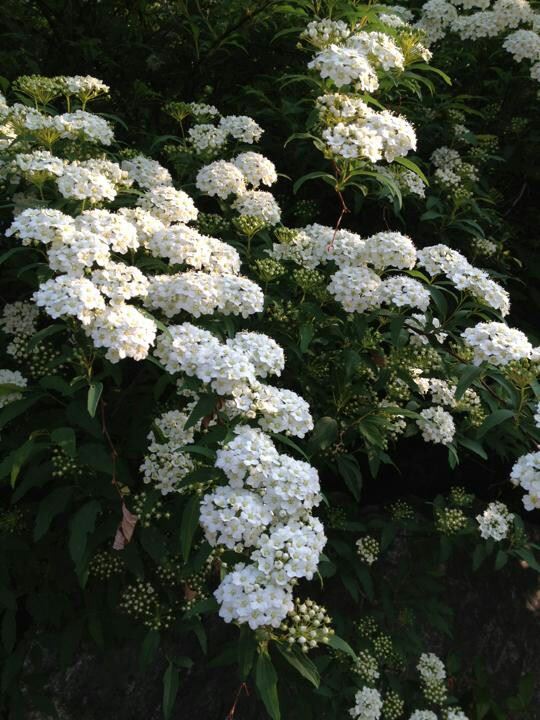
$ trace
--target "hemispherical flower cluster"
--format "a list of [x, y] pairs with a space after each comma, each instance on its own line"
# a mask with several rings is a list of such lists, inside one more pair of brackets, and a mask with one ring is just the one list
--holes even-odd
[[66, 275], [60, 275], [43, 283], [33, 295], [33, 300], [39, 307], [43, 307], [47, 313], [54, 319], [66, 316], [76, 316], [84, 326], [89, 324], [95, 316], [96, 311], [102, 311], [106, 308], [103, 296], [91, 281], [84, 278], [77, 278]]
[[127, 265], [120, 263], [108, 262], [105, 266], [93, 271], [91, 275], [91, 280], [103, 295], [109, 298], [111, 304], [118, 304], [122, 303], [126, 300], [136, 297], [142, 297], [146, 296], [148, 288], [148, 279], [137, 267]]
[[13, 335], [29, 337], [35, 333], [37, 322], [39, 315], [39, 309], [32, 303], [25, 301], [16, 301], [4, 305], [0, 319], [0, 327], [3, 332], [9, 335]]
[[332, 276], [328, 290], [343, 307], [346, 311], [351, 313], [356, 312], [361, 313], [374, 308], [379, 305], [378, 291], [381, 285], [381, 280], [375, 272], [366, 267], [345, 267], [339, 270]]
[[346, 23], [340, 20], [335, 21], [325, 17], [324, 19], [311, 21], [306, 27], [300, 36], [301, 39], [306, 41], [317, 48], [324, 48], [331, 44], [346, 40], [350, 36], [350, 31]]
[[208, 272], [220, 272], [230, 274], [237, 274], [240, 269], [240, 258], [238, 252], [230, 245], [210, 236], [203, 235], [195, 229], [182, 223], [178, 223], [169, 227], [160, 229], [149, 238], [146, 244], [147, 249], [156, 257], [168, 258], [172, 264], [188, 265], [198, 270], [204, 270]]
[[57, 187], [62, 196], [68, 199], [82, 200], [87, 200], [91, 203], [96, 203], [106, 200], [114, 200], [117, 193], [115, 186], [104, 174], [91, 168], [72, 163], [65, 166], [62, 174], [57, 181]]
[[259, 425], [265, 430], [275, 433], [284, 433], [302, 438], [313, 429], [313, 423], [308, 404], [297, 394], [290, 390], [271, 386], [256, 382], [237, 390], [234, 394], [233, 402], [235, 407], [243, 414], [248, 417], [257, 417]]
[[150, 189], [162, 185], [172, 186], [172, 178], [168, 170], [162, 166], [159, 162], [141, 155], [137, 155], [121, 162], [121, 168], [126, 171], [130, 180], [145, 189]]
[[379, 270], [389, 267], [400, 269], [411, 269], [415, 266], [417, 254], [415, 246], [410, 238], [398, 232], [381, 232], [369, 237], [365, 242], [363, 254], [363, 261]]
[[250, 190], [238, 196], [232, 206], [239, 214], [256, 218], [261, 220], [270, 225], [275, 225], [279, 223], [281, 218], [281, 211], [278, 204], [271, 193], [258, 190]]
[[105, 308], [96, 314], [88, 324], [86, 331], [91, 338], [95, 346], [107, 348], [106, 356], [109, 361], [116, 362], [127, 357], [137, 360], [142, 360], [146, 358], [150, 348], [154, 343], [157, 331], [157, 327], [154, 321], [146, 316], [134, 306], [119, 302]]
[[189, 129], [188, 134], [189, 139], [195, 150], [199, 153], [203, 153], [208, 152], [212, 154], [224, 147], [227, 142], [227, 133], [225, 129], [209, 124], [199, 124]]
[[22, 398], [22, 394], [14, 388], [25, 388], [27, 385], [27, 381], [19, 371], [14, 371], [7, 369], [0, 369], [0, 386], [15, 386], [9, 392], [0, 394], [0, 408], [2, 408], [9, 404]]
[[412, 714], [408, 720], [438, 720], [437, 716], [434, 712], [427, 710], [415, 710]]
[[244, 177], [246, 183], [256, 189], [262, 184], [268, 186], [274, 184], [277, 180], [277, 173], [274, 164], [268, 159], [259, 153], [251, 151], [240, 154], [234, 158], [232, 162], [241, 172]]
[[385, 33], [379, 32], [368, 32], [362, 31], [349, 37], [346, 43], [347, 47], [351, 47], [356, 49], [362, 53], [375, 67], [379, 67], [386, 71], [393, 69], [404, 70], [404, 57], [402, 51], [400, 50], [391, 36]]
[[380, 545], [376, 538], [370, 536], [366, 536], [356, 541], [357, 553], [363, 562], [369, 565], [371, 565], [378, 559], [380, 550]]
[[358, 85], [362, 91], [373, 92], [378, 88], [379, 82], [376, 72], [362, 52], [355, 48], [332, 44], [326, 48], [320, 51], [308, 65], [309, 68], [318, 71], [322, 79], [330, 79], [338, 88], [347, 85]]
[[423, 439], [427, 442], [439, 443], [445, 445], [449, 445], [452, 441], [454, 437], [456, 428], [451, 414], [439, 406], [424, 409], [420, 411], [420, 417], [416, 422], [421, 431]]
[[290, 646], [298, 645], [304, 653], [320, 644], [327, 644], [334, 632], [330, 626], [331, 620], [325, 608], [309, 599], [302, 601], [295, 598], [294, 608], [287, 616], [285, 620], [280, 626], [280, 630], [284, 635], [285, 640]]
[[426, 312], [430, 302], [430, 292], [418, 281], [405, 275], [396, 275], [384, 279], [378, 288], [376, 295], [378, 304], [389, 304], [398, 307], [408, 306], [417, 308]]
[[32, 181], [38, 182], [53, 176], [60, 176], [64, 173], [65, 161], [55, 156], [49, 150], [35, 150], [30, 153], [21, 153], [16, 156], [13, 162], [15, 168]]
[[514, 516], [505, 504], [500, 502], [491, 502], [483, 513], [476, 516], [481, 537], [486, 540], [491, 538], [497, 541], [501, 541], [507, 537], [511, 528], [511, 523]]
[[257, 143], [260, 139], [264, 131], [253, 119], [247, 116], [240, 116], [232, 115], [222, 117], [219, 122], [219, 128], [232, 137], [237, 140], [244, 143], [251, 144]]
[[[246, 489], [236, 489], [230, 486], [217, 487], [213, 492], [204, 496], [201, 506], [200, 519], [207, 540], [212, 546], [221, 545], [241, 553], [246, 548], [253, 548], [258, 542], [264, 528], [272, 523], [273, 516], [272, 511], [267, 507], [259, 495]], [[259, 567], [268, 576], [269, 571]]]
[[511, 481], [514, 485], [522, 487], [526, 492], [523, 498], [523, 503], [526, 510], [540, 509], [540, 451], [529, 453], [519, 458], [513, 466], [510, 477]]
[[355, 693], [355, 705], [349, 709], [349, 713], [354, 720], [380, 720], [383, 704], [382, 697], [377, 689], [365, 687]]
[[[136, 228], [124, 216], [110, 212], [104, 209], [87, 210], [77, 217], [74, 224], [76, 230], [92, 235], [98, 240], [107, 244], [113, 252], [123, 254], [131, 250], [136, 250], [139, 246]], [[69, 238], [69, 234], [65, 234], [63, 238]]]
[[270, 375], [280, 375], [285, 365], [285, 359], [283, 350], [270, 336], [260, 333], [244, 331], [236, 333], [235, 337], [226, 341], [228, 345], [246, 354], [249, 360], [254, 365], [256, 376], [264, 378]]
[[488, 362], [497, 366], [503, 366], [514, 360], [530, 358], [533, 352], [533, 348], [524, 333], [517, 329], [508, 327], [506, 324], [498, 322], [483, 322], [465, 330], [461, 335], [465, 343], [473, 352], [473, 364], [479, 365], [483, 362]]
[[191, 198], [184, 192], [167, 185], [160, 185], [150, 189], [138, 199], [138, 205], [145, 210], [149, 211], [165, 224], [176, 223], [174, 222], [187, 223], [196, 219], [198, 212]]
[[230, 195], [240, 195], [244, 193], [246, 188], [243, 172], [234, 164], [221, 159], [201, 168], [197, 174], [196, 179], [196, 186], [202, 192], [210, 196], [216, 196], [225, 200]]
[[64, 231], [73, 227], [74, 223], [72, 218], [58, 210], [47, 208], [42, 209], [32, 208], [28, 208], [19, 214], [12, 223], [5, 233], [7, 237], [15, 235], [20, 239], [23, 245], [29, 245], [35, 243], [49, 244], [58, 238], [61, 238]]
[[427, 683], [442, 682], [446, 679], [446, 670], [444, 664], [438, 656], [433, 653], [423, 653], [420, 657], [417, 665], [417, 669], [423, 682]]

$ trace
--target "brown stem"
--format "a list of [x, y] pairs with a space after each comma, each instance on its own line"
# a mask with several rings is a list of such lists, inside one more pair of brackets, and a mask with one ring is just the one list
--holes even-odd
[[103, 400], [100, 400], [100, 407], [102, 428], [102, 432], [108, 443], [110, 450], [112, 465], [112, 483], [122, 500], [123, 500], [123, 497], [120, 486], [116, 478], [116, 465], [118, 457], [118, 453], [113, 442], [107, 427], [105, 409], [105, 404]]
[[244, 681], [240, 686], [235, 697], [234, 703], [231, 708], [225, 719], [226, 720], [233, 720], [236, 710], [237, 705], [241, 695], [242, 691], [245, 691], [247, 697], [249, 695], [249, 691], [246, 683]]
[[[341, 223], [345, 214], [350, 212], [350, 210], [346, 204], [343, 195], [341, 191], [336, 189], [337, 194], [340, 202], [340, 213], [336, 222], [332, 239], [331, 243], [327, 247], [328, 252], [332, 251], [337, 233], [341, 225]], [[339, 181], [339, 177], [340, 173], [338, 166], [334, 161], [334, 170], [336, 177], [336, 181], [340, 182]]]

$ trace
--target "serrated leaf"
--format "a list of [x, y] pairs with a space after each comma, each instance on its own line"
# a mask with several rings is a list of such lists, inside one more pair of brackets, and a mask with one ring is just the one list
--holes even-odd
[[256, 687], [268, 713], [273, 720], [280, 720], [281, 717], [277, 689], [277, 674], [270, 658], [267, 652], [262, 652], [257, 659], [255, 674]]

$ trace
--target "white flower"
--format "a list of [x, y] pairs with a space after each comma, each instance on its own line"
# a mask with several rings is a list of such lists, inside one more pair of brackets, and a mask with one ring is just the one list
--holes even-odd
[[529, 453], [519, 458], [514, 465], [512, 469], [510, 479], [515, 486], [520, 485], [527, 493], [523, 498], [523, 503], [526, 510], [540, 509], [540, 451]]
[[455, 425], [451, 414], [439, 406], [435, 406], [420, 411], [420, 417], [416, 422], [421, 431], [423, 439], [427, 442], [431, 442], [439, 444], [448, 445], [452, 442], [455, 434]]
[[0, 327], [5, 334], [21, 337], [28, 337], [35, 333], [39, 314], [39, 310], [33, 303], [25, 301], [16, 301], [12, 303], [6, 303], [3, 308], [0, 320]]
[[169, 186], [162, 185], [152, 188], [139, 198], [138, 205], [144, 209], [149, 211], [159, 219], [166, 224], [176, 222], [187, 223], [197, 218], [198, 212], [191, 198], [184, 192]]
[[98, 239], [108, 245], [113, 252], [117, 253], [124, 254], [131, 250], [135, 250], [139, 247], [139, 243], [136, 229], [130, 221], [123, 215], [110, 212], [104, 209], [92, 209], [84, 212], [75, 219], [75, 227], [83, 233], [91, 233]]
[[105, 175], [92, 169], [71, 163], [65, 167], [62, 176], [58, 178], [57, 183], [58, 189], [62, 196], [69, 199], [84, 200], [88, 200], [92, 203], [100, 202], [103, 200], [114, 200], [117, 193], [115, 186]]
[[523, 332], [499, 322], [484, 322], [465, 330], [461, 335], [466, 345], [473, 350], [473, 364], [479, 365], [483, 362], [488, 362], [494, 365], [503, 366], [514, 360], [526, 359], [531, 357], [533, 350], [532, 346]]
[[[14, 371], [7, 369], [0, 369], [0, 387], [7, 385], [23, 388], [27, 387], [27, 381], [19, 371]], [[2, 408], [9, 404], [22, 398], [22, 393], [18, 392], [14, 387], [13, 391], [4, 394], [0, 394], [0, 408]]]
[[75, 278], [65, 275], [61, 275], [44, 282], [33, 295], [33, 299], [38, 306], [43, 308], [53, 318], [68, 316], [75, 316], [84, 324], [90, 323], [97, 311], [106, 309], [103, 296], [91, 281], [84, 278]]
[[245, 489], [236, 489], [229, 486], [219, 487], [204, 496], [201, 504], [200, 519], [207, 540], [212, 546], [221, 545], [233, 550], [240, 552], [245, 549], [257, 545], [259, 538], [273, 519], [273, 513], [264, 503], [259, 495]]
[[351, 33], [345, 22], [338, 20], [338, 21], [327, 18], [310, 21], [300, 36], [301, 39], [305, 40], [317, 48], [323, 48], [333, 43], [338, 43], [348, 38]]
[[431, 297], [429, 291], [418, 281], [405, 275], [396, 275], [384, 279], [378, 288], [376, 294], [377, 300], [377, 304], [390, 304], [399, 307], [408, 306], [415, 307], [425, 312], [429, 305]]
[[202, 192], [210, 196], [216, 196], [223, 199], [227, 199], [231, 194], [236, 195], [240, 195], [245, 192], [246, 188], [244, 176], [240, 169], [234, 164], [221, 159], [201, 168], [197, 174], [196, 179], [196, 187]]
[[261, 333], [244, 331], [238, 333], [231, 339], [227, 339], [227, 344], [232, 347], [245, 353], [247, 357], [254, 367], [258, 377], [266, 377], [269, 375], [280, 375], [285, 365], [285, 359], [283, 349], [269, 336]]
[[331, 279], [328, 290], [343, 307], [346, 311], [351, 313], [356, 312], [361, 313], [379, 306], [379, 300], [378, 291], [381, 285], [381, 281], [378, 275], [367, 267], [344, 267], [336, 272]]
[[437, 716], [434, 712], [427, 710], [417, 710], [410, 716], [409, 720], [438, 720]]
[[362, 52], [354, 48], [332, 44], [319, 52], [309, 64], [308, 68], [317, 70], [323, 79], [330, 78], [337, 87], [348, 85], [358, 86], [362, 91], [369, 92], [375, 91], [379, 85], [378, 77], [374, 69]]
[[234, 403], [236, 407], [249, 417], [258, 417], [259, 425], [265, 430], [276, 433], [284, 433], [303, 438], [313, 427], [313, 422], [307, 402], [294, 392], [287, 389], [270, 386], [254, 381], [250, 386], [240, 387], [234, 394]]
[[147, 247], [151, 237], [165, 228], [165, 224], [150, 212], [139, 207], [131, 208], [120, 208], [117, 215], [120, 215], [130, 222], [136, 229], [139, 245], [142, 247]]
[[240, 268], [240, 258], [237, 251], [230, 245], [210, 236], [201, 235], [197, 230], [181, 223], [162, 229], [154, 234], [147, 243], [147, 247], [154, 256], [168, 258], [172, 264], [185, 264], [198, 270], [203, 269], [210, 272], [217, 272], [237, 274]]
[[390, 267], [401, 269], [412, 269], [416, 263], [416, 250], [412, 241], [409, 237], [397, 232], [380, 232], [366, 239], [363, 254], [364, 262], [372, 265], [377, 269], [381, 270]]
[[[151, 484], [164, 495], [182, 491], [181, 482], [195, 468], [192, 458], [187, 454], [179, 451], [179, 442], [175, 440], [164, 443], [152, 443], [139, 469], [143, 476], [144, 483]], [[185, 417], [184, 422], [188, 419]]]
[[379, 691], [373, 688], [365, 687], [355, 693], [355, 705], [348, 712], [354, 720], [380, 720], [383, 702]]
[[123, 170], [127, 172], [130, 179], [144, 189], [150, 189], [157, 186], [163, 185], [172, 186], [172, 179], [169, 171], [158, 162], [142, 155], [139, 155], [122, 161], [121, 166]]
[[269, 186], [273, 184], [277, 181], [277, 173], [273, 163], [262, 155], [256, 152], [249, 151], [240, 154], [231, 161], [242, 173], [247, 183], [256, 189], [261, 184]]
[[232, 206], [240, 215], [250, 216], [261, 220], [271, 225], [275, 225], [279, 223], [281, 218], [281, 211], [278, 204], [271, 193], [257, 190], [249, 190], [239, 196]]
[[258, 488], [267, 483], [267, 479], [279, 465], [280, 457], [270, 437], [261, 430], [244, 425], [236, 427], [234, 431], [236, 436], [223, 447], [217, 451], [215, 466], [223, 470], [231, 485], [238, 488], [243, 486], [244, 480], [249, 487]]
[[90, 142], [106, 145], [112, 144], [114, 137], [113, 130], [107, 121], [97, 115], [81, 110], [53, 117], [56, 125], [62, 129], [62, 137], [70, 139], [76, 139], [79, 137]]
[[189, 139], [197, 152], [201, 153], [209, 151], [213, 154], [227, 144], [227, 133], [225, 129], [209, 124], [200, 124], [189, 129], [188, 134]]
[[148, 284], [148, 278], [136, 267], [118, 263], [110, 262], [103, 267], [92, 272], [91, 276], [91, 280], [101, 293], [108, 297], [113, 304], [117, 304], [134, 297], [143, 297], [147, 294]]
[[257, 143], [260, 139], [263, 133], [263, 129], [251, 118], [247, 116], [240, 116], [233, 115], [220, 118], [219, 128], [227, 134], [231, 135], [236, 140], [249, 144]]
[[31, 178], [37, 174], [43, 174], [51, 176], [61, 176], [64, 171], [65, 161], [52, 155], [48, 150], [35, 150], [30, 153], [22, 153], [15, 155], [14, 165], [25, 174]]
[[396, 68], [400, 70], [404, 70], [404, 58], [403, 54], [390, 35], [380, 32], [366, 32], [362, 31], [350, 37], [346, 42], [346, 46], [357, 50], [368, 59], [369, 62], [376, 66], [380, 66], [384, 70], [388, 70]]
[[500, 541], [507, 537], [510, 530], [510, 525], [514, 515], [510, 513], [506, 505], [500, 502], [491, 502], [482, 514], [476, 516], [481, 536], [484, 539], [492, 538], [496, 541]]
[[446, 672], [444, 664], [436, 654], [432, 653], [423, 653], [420, 657], [419, 661], [417, 665], [417, 669], [423, 682], [427, 684], [444, 682], [446, 676]]
[[87, 326], [85, 330], [97, 347], [107, 347], [106, 357], [112, 362], [116, 362], [127, 357], [131, 357], [135, 360], [142, 360], [146, 358], [150, 348], [154, 343], [157, 331], [156, 324], [136, 308], [124, 303], [118, 303], [105, 308], [96, 314]]
[[5, 233], [8, 237], [15, 235], [21, 240], [23, 245], [29, 245], [33, 242], [39, 243], [48, 244], [61, 237], [66, 229], [71, 229], [74, 225], [74, 220], [70, 216], [65, 214], [58, 210], [46, 208], [45, 209], [29, 208], [19, 214], [18, 216], [12, 223]]

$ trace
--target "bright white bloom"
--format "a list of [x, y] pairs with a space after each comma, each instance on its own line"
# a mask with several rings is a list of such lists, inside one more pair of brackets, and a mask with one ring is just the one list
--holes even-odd
[[273, 521], [273, 514], [269, 508], [265, 506], [260, 496], [246, 489], [236, 489], [229, 486], [218, 487], [212, 492], [205, 495], [201, 504], [200, 519], [207, 541], [213, 546], [222, 545], [232, 550], [240, 552], [246, 548], [254, 547], [267, 526]]
[[498, 27], [500, 31], [517, 27], [521, 24], [529, 22], [532, 18], [533, 12], [528, 0], [495, 0], [492, 8]]
[[62, 196], [69, 199], [84, 200], [88, 200], [92, 203], [97, 203], [106, 200], [114, 200], [117, 193], [115, 186], [105, 175], [92, 169], [71, 163], [65, 167], [62, 176], [58, 178], [57, 183], [58, 189]]
[[109, 86], [99, 79], [89, 75], [84, 76], [78, 75], [73, 76], [62, 76], [61, 83], [63, 87], [63, 91], [67, 94], [75, 94], [80, 96], [87, 101], [90, 99], [109, 92]]
[[215, 106], [204, 103], [200, 103], [192, 102], [188, 104], [195, 118], [204, 117], [217, 117], [220, 115], [219, 111]]
[[106, 357], [112, 362], [116, 362], [127, 357], [131, 357], [135, 360], [142, 360], [146, 358], [150, 348], [154, 343], [157, 331], [156, 323], [136, 308], [127, 304], [119, 303], [110, 306], [95, 315], [91, 322], [87, 325], [86, 331], [96, 346], [107, 348]]
[[166, 224], [177, 222], [187, 223], [197, 218], [198, 212], [191, 198], [184, 192], [169, 186], [162, 185], [152, 188], [139, 198], [138, 205], [144, 209], [149, 211], [159, 219]]
[[[270, 507], [278, 518], [296, 515], [302, 511], [308, 511], [319, 505], [322, 498], [317, 470], [307, 463], [296, 459], [284, 454], [280, 454], [277, 460], [270, 462], [266, 459], [256, 469], [252, 468], [247, 479], [246, 484], [263, 490], [264, 503]], [[322, 533], [322, 526], [311, 524], [320, 540]], [[319, 555], [322, 549], [322, 545], [316, 554]]]
[[247, 387], [241, 387], [234, 395], [234, 403], [239, 410], [248, 417], [257, 417], [260, 426], [265, 430], [275, 433], [284, 433], [302, 438], [313, 429], [313, 421], [309, 410], [309, 406], [304, 399], [292, 391], [256, 382]]
[[[535, 409], [534, 416], [534, 420], [536, 427], [540, 428], [540, 402], [538, 402]], [[4, 317], [6, 317], [6, 312], [4, 309]]]
[[39, 310], [33, 303], [25, 301], [16, 301], [12, 303], [6, 303], [3, 308], [2, 315], [0, 318], [0, 327], [5, 334], [26, 337], [30, 336], [35, 333], [39, 314]]
[[401, 269], [412, 269], [416, 263], [416, 249], [412, 241], [409, 237], [398, 232], [381, 232], [367, 238], [365, 242], [365, 247], [363, 252], [364, 262], [371, 265], [380, 270], [390, 267]]
[[240, 215], [250, 216], [261, 220], [270, 225], [275, 225], [279, 223], [281, 218], [281, 211], [278, 204], [271, 193], [257, 190], [251, 190], [244, 193], [238, 197], [232, 206]]
[[367, 267], [344, 267], [336, 272], [332, 277], [327, 289], [343, 307], [346, 311], [351, 313], [356, 312], [361, 313], [379, 306], [379, 300], [378, 291], [381, 285], [381, 281], [378, 275]]
[[464, 15], [457, 18], [453, 24], [452, 29], [459, 35], [462, 40], [477, 40], [483, 38], [494, 37], [498, 35], [501, 29], [496, 16], [492, 11], [487, 11], [483, 12], [478, 12], [471, 15]]
[[203, 167], [198, 172], [196, 178], [196, 187], [202, 192], [210, 196], [216, 196], [223, 199], [227, 199], [231, 194], [236, 195], [240, 195], [245, 192], [246, 188], [244, 176], [240, 169], [234, 164], [221, 159]]
[[101, 311], [105, 309], [105, 304], [103, 296], [92, 282], [84, 278], [75, 278], [65, 275], [61, 275], [44, 282], [33, 295], [33, 299], [38, 306], [43, 308], [53, 319], [66, 316], [75, 316], [85, 325], [90, 323], [95, 316], [96, 311]]
[[331, 44], [336, 43], [338, 44], [349, 37], [350, 31], [346, 23], [340, 20], [336, 21], [325, 17], [324, 19], [311, 21], [307, 26], [300, 36], [301, 39], [306, 41], [317, 48], [324, 48]]
[[420, 411], [420, 417], [416, 422], [421, 431], [423, 439], [427, 442], [431, 442], [439, 444], [447, 445], [451, 443], [454, 437], [456, 428], [451, 414], [439, 406], [435, 406]]
[[76, 163], [81, 167], [100, 173], [106, 177], [110, 182], [117, 186], [129, 187], [132, 183], [126, 171], [122, 169], [118, 163], [102, 158], [93, 158]]
[[195, 375], [198, 365], [198, 356], [200, 352], [207, 352], [213, 354], [219, 351], [220, 341], [210, 332], [197, 327], [189, 323], [183, 323], [182, 325], [168, 326], [167, 332], [159, 335], [156, 345], [155, 354], [157, 358], [165, 367], [167, 371], [172, 374], [182, 371], [189, 375]]
[[37, 175], [57, 176], [61, 176], [64, 171], [65, 161], [53, 155], [48, 150], [35, 150], [30, 153], [21, 153], [15, 156], [14, 165], [27, 176], [31, 179]]
[[109, 298], [112, 304], [117, 304], [134, 297], [142, 297], [146, 296], [148, 288], [148, 278], [136, 267], [118, 263], [110, 262], [106, 266], [92, 272], [91, 276], [91, 280], [95, 286], [99, 289], [102, 294]]
[[326, 260], [328, 254], [327, 247], [332, 242], [333, 229], [316, 224], [314, 224], [296, 232], [293, 239], [286, 243], [274, 243], [272, 250], [268, 253], [274, 258], [280, 260], [291, 260], [300, 265], [309, 269], [313, 269]]
[[[151, 484], [164, 495], [175, 492], [181, 492], [181, 482], [195, 468], [192, 458], [186, 453], [179, 451], [180, 442], [175, 440], [164, 443], [152, 443], [139, 469], [143, 476], [144, 483]], [[184, 422], [188, 419], [185, 415]]]
[[249, 361], [254, 365], [257, 376], [265, 378], [269, 375], [280, 375], [285, 365], [285, 359], [283, 350], [270, 336], [260, 333], [247, 331], [243, 331], [236, 334], [233, 338], [226, 341], [228, 345], [240, 351], [245, 353]]
[[466, 345], [473, 350], [473, 364], [479, 365], [483, 362], [489, 362], [494, 365], [503, 366], [514, 360], [526, 359], [531, 357], [533, 348], [524, 333], [503, 323], [497, 322], [484, 322], [465, 330], [461, 335]]
[[172, 179], [169, 171], [158, 162], [142, 155], [139, 155], [122, 161], [121, 166], [123, 170], [127, 172], [130, 179], [142, 188], [147, 189], [162, 185], [172, 185]]
[[240, 258], [237, 251], [230, 245], [212, 237], [200, 234], [197, 230], [179, 222], [157, 232], [148, 240], [147, 247], [155, 257], [168, 258], [172, 264], [188, 265], [193, 268], [210, 272], [237, 274], [240, 269]]
[[447, 718], [446, 720], [468, 720], [470, 719], [466, 716], [464, 712], [459, 709], [453, 708], [452, 709], [448, 709]]
[[277, 181], [277, 173], [274, 164], [268, 159], [259, 153], [251, 151], [239, 154], [231, 162], [240, 170], [244, 177], [246, 182], [254, 188], [258, 188], [261, 184], [269, 186], [273, 184]]
[[320, 51], [308, 65], [309, 68], [318, 71], [322, 79], [330, 78], [337, 87], [348, 85], [358, 86], [362, 91], [371, 92], [375, 91], [379, 85], [378, 77], [374, 69], [362, 52], [354, 48], [331, 44], [330, 46]]
[[380, 32], [365, 32], [363, 31], [351, 36], [346, 42], [346, 46], [357, 50], [368, 59], [370, 63], [387, 71], [396, 68], [400, 70], [404, 70], [404, 58], [403, 54], [390, 35]]
[[223, 470], [232, 487], [240, 488], [244, 483], [253, 488], [258, 488], [265, 484], [267, 480], [279, 466], [280, 460], [283, 456], [279, 455], [270, 437], [261, 430], [247, 426], [237, 426], [234, 431], [237, 436], [217, 451], [215, 466]]
[[444, 664], [436, 654], [432, 653], [423, 653], [420, 657], [419, 661], [417, 665], [417, 669], [423, 682], [427, 684], [444, 682], [446, 675], [446, 670]]
[[519, 458], [514, 465], [512, 469], [510, 479], [513, 484], [521, 486], [527, 493], [523, 498], [523, 503], [526, 510], [540, 509], [540, 451], [529, 453]]
[[[109, 123], [103, 118], [91, 113], [82, 110], [78, 110], [72, 113], [67, 113], [57, 116], [49, 116], [53, 121], [56, 127], [61, 128], [61, 136], [70, 139], [75, 139], [80, 138], [88, 141], [105, 145], [111, 145], [114, 139], [114, 133]], [[27, 126], [32, 129], [32, 120]], [[39, 127], [39, 121], [35, 124]], [[44, 118], [48, 116], [41, 116]]]
[[385, 304], [394, 305], [398, 307], [408, 306], [417, 308], [425, 312], [429, 305], [431, 296], [428, 290], [419, 281], [404, 275], [398, 275], [385, 278], [378, 288], [376, 294], [378, 304]]
[[514, 516], [503, 502], [491, 502], [482, 514], [476, 516], [481, 536], [484, 539], [492, 538], [496, 541], [500, 541], [506, 538], [510, 530], [512, 520]]
[[163, 222], [150, 212], [139, 207], [132, 208], [120, 208], [117, 215], [120, 215], [130, 222], [136, 229], [139, 245], [143, 247], [147, 247], [150, 240], [155, 234], [163, 230], [165, 226]]
[[53, 242], [49, 248], [48, 257], [49, 265], [54, 271], [75, 277], [84, 275], [85, 270], [96, 264], [102, 266], [110, 264], [110, 250], [108, 244], [89, 230], [76, 230], [66, 235], [63, 239]]
[[349, 709], [349, 713], [354, 720], [380, 720], [383, 702], [379, 691], [373, 688], [365, 687], [355, 693], [355, 705]]
[[260, 139], [264, 131], [253, 119], [247, 116], [240, 116], [233, 115], [220, 118], [219, 128], [237, 140], [244, 143], [250, 144], [257, 143]]
[[518, 62], [525, 60], [529, 60], [535, 62], [540, 60], [540, 36], [535, 32], [531, 30], [520, 29], [508, 35], [503, 42], [503, 46], [514, 58]]
[[428, 0], [422, 7], [422, 15], [416, 26], [425, 32], [430, 42], [433, 43], [443, 38], [450, 27], [454, 24], [458, 17], [458, 13], [455, 7], [450, 3], [443, 0]]
[[29, 208], [20, 213], [5, 233], [8, 237], [15, 235], [21, 240], [23, 245], [29, 245], [33, 242], [39, 243], [48, 244], [61, 237], [67, 229], [72, 229], [74, 225], [74, 219], [58, 210], [50, 209], [41, 209]]
[[227, 622], [247, 623], [250, 628], [254, 630], [261, 626], [267, 625], [278, 627], [287, 614], [293, 610], [292, 590], [291, 586], [280, 586], [275, 583], [266, 575], [260, 572], [252, 565], [247, 566], [243, 563], [238, 563], [226, 576], [214, 594], [220, 605], [219, 615]]
[[22, 394], [15, 389], [16, 387], [23, 388], [27, 387], [27, 381], [19, 371], [14, 371], [7, 369], [0, 369], [0, 387], [8, 385], [9, 386], [15, 386], [11, 392], [11, 390], [5, 394], [0, 394], [0, 408], [2, 408], [9, 404], [22, 398]]
[[139, 247], [139, 243], [136, 229], [130, 221], [123, 215], [110, 212], [104, 209], [95, 209], [84, 212], [75, 219], [75, 227], [83, 233], [92, 233], [101, 241], [107, 244], [113, 252], [123, 254], [131, 250], [135, 250]]
[[409, 720], [438, 720], [437, 716], [434, 712], [427, 710], [417, 710], [410, 716]]
[[199, 124], [189, 129], [188, 134], [190, 140], [195, 150], [200, 153], [206, 152], [215, 153], [226, 145], [227, 141], [227, 133], [225, 129], [209, 124]]

